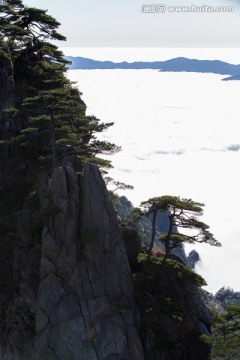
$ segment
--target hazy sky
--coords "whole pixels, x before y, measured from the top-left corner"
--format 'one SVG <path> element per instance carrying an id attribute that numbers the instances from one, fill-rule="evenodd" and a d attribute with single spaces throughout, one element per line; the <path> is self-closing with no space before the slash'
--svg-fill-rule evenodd
<path id="1" fill-rule="evenodd" d="M 61 31 L 67 38 L 67 42 L 64 46 L 73 47 L 93 47 L 97 46 L 126 47 L 156 47 L 160 46 L 165 47 L 240 47 L 240 33 L 239 29 L 240 11 L 239 1 L 229 0 L 209 0 L 205 1 L 197 0 L 193 1 L 187 0 L 177 0 L 153 2 L 158 5 L 165 5 L 165 12 L 149 13 L 152 2 L 145 0 L 123 0 L 118 2 L 111 0 L 70 0 L 66 1 L 56 0 L 24 0 L 24 4 L 49 10 L 49 14 L 53 15 L 62 24 Z M 212 6 L 215 8 L 221 6 L 234 6 L 234 12 L 212 12 L 205 11 L 199 12 L 170 12 L 168 6 L 192 6 Z M 144 8 L 146 12 L 141 12 Z"/>

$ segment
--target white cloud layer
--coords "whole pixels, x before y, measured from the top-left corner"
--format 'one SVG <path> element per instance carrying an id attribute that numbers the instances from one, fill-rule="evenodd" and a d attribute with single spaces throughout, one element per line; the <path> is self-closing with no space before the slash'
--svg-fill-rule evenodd
<path id="1" fill-rule="evenodd" d="M 112 157 L 114 168 L 110 175 L 118 180 L 134 185 L 135 190 L 124 192 L 135 205 L 153 196 L 168 194 L 196 200 L 206 204 L 203 220 L 210 225 L 210 230 L 223 245 L 222 248 L 215 248 L 208 245 L 197 246 L 203 263 L 197 268 L 208 282 L 210 291 L 216 291 L 223 285 L 232 287 L 236 290 L 240 290 L 239 270 L 240 246 L 239 206 L 240 200 L 240 173 L 239 169 L 240 153 L 239 120 L 240 116 L 239 93 L 240 82 L 234 81 L 223 82 L 220 75 L 185 73 L 162 73 L 152 70 L 107 70 L 89 71 L 75 70 L 69 72 L 70 79 L 77 80 L 88 107 L 88 114 L 93 113 L 104 121 L 114 121 L 115 125 L 104 134 L 104 138 L 114 142 L 122 146 L 122 151 Z"/>

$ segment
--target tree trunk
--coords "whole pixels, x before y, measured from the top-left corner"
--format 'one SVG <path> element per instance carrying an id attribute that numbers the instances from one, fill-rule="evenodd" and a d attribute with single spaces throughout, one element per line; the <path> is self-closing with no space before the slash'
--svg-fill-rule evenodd
<path id="1" fill-rule="evenodd" d="M 153 212 L 152 227 L 152 233 L 150 245 L 148 250 L 148 254 L 150 257 L 154 243 L 156 230 L 155 228 L 156 220 L 157 211 L 156 208 Z"/>
<path id="2" fill-rule="evenodd" d="M 174 216 L 173 214 L 169 216 L 169 226 L 168 233 L 165 240 L 165 258 L 169 258 L 170 254 L 171 247 L 170 244 L 171 237 L 174 223 Z"/>

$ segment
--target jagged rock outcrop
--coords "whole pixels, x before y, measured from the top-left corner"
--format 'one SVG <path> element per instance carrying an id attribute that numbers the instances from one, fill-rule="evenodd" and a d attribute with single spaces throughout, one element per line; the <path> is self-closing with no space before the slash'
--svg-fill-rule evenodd
<path id="1" fill-rule="evenodd" d="M 138 335 L 139 315 L 135 302 L 129 265 L 121 231 L 105 185 L 97 166 L 85 165 L 82 173 L 77 175 L 72 166 L 60 167 L 51 172 L 45 174 L 40 182 L 40 211 L 38 203 L 31 214 L 32 195 L 39 180 L 39 171 L 30 160 L 31 155 L 20 153 L 29 149 L 18 149 L 15 138 L 23 126 L 24 118 L 19 118 L 12 112 L 4 111 L 16 106 L 29 94 L 27 90 L 29 86 L 27 79 L 13 77 L 14 70 L 11 60 L 7 58 L 1 58 L 0 71 L 0 136 L 2 141 L 0 145 L 1 197 L 0 205 L 4 210 L 0 224 L 1 251 L 0 256 L 0 284 L 3 290 L 0 299 L 0 360 L 77 360 L 81 359 L 86 360 L 143 360 L 142 344 Z M 40 232 L 42 219 L 44 223 L 41 242 L 35 235 Z"/>
<path id="2" fill-rule="evenodd" d="M 187 259 L 189 266 L 193 269 L 195 269 L 195 266 L 201 259 L 198 252 L 196 250 L 192 250 L 188 255 Z"/>
<path id="3" fill-rule="evenodd" d="M 189 360 L 206 360 L 209 355 L 209 346 L 203 342 L 209 339 L 211 323 L 211 314 L 201 297 L 197 286 L 171 273 L 161 276 L 146 278 L 133 290 L 129 262 L 134 273 L 139 270 L 136 258 L 141 248 L 141 242 L 135 230 L 128 227 L 121 230 L 104 182 L 97 167 L 93 165 L 86 165 L 78 174 L 70 164 L 65 167 L 60 167 L 45 173 L 40 181 L 40 213 L 33 213 L 45 221 L 41 243 L 36 237 L 31 211 L 26 208 L 10 215 L 16 231 L 16 244 L 10 257 L 3 257 L 0 262 L 0 283 L 4 289 L 0 302 L 1 319 L 0 324 L 0 360 L 167 360 Z M 26 203 L 25 195 L 17 201 Z M 26 183 L 25 175 L 21 173 L 20 178 Z M 153 303 L 157 305 L 157 309 L 153 310 Z M 9 237 L 12 230 L 6 230 Z M 2 232 L 1 241 L 5 240 Z M 140 314 L 136 305 L 136 299 Z"/>
<path id="4" fill-rule="evenodd" d="M 0 323 L 0 360 L 127 360 L 144 360 L 141 341 L 138 335 L 140 320 L 139 313 L 135 301 L 129 265 L 122 235 L 117 218 L 103 180 L 96 165 L 85 165 L 82 173 L 77 175 L 72 166 L 55 168 L 53 175 L 45 173 L 40 182 L 40 196 L 41 210 L 38 215 L 44 219 L 41 245 L 34 237 L 31 215 L 26 209 L 14 215 L 20 246 L 15 248 L 14 255 L 8 261 L 13 262 L 12 271 L 13 276 L 9 276 L 9 283 L 4 282 L 0 271 L 0 281 L 5 287 L 4 296 L 8 296 L 8 300 L 4 300 L 2 294 L 0 301 L 1 318 Z"/>
<path id="5" fill-rule="evenodd" d="M 42 360 L 95 360 L 122 360 L 126 359 L 139 360 L 144 359 L 140 340 L 137 333 L 138 313 L 135 303 L 129 267 L 126 252 L 116 216 L 103 180 L 97 167 L 92 165 L 84 166 L 82 176 L 77 179 L 72 167 L 56 168 L 52 177 L 46 175 L 42 180 L 40 193 L 41 205 L 48 212 L 52 212 L 44 228 L 42 238 L 42 254 L 40 270 L 41 278 L 37 299 L 35 360 Z"/>
<path id="6" fill-rule="evenodd" d="M 229 287 L 222 287 L 217 291 L 212 300 L 218 303 L 220 303 L 224 308 L 224 306 L 233 305 L 240 305 L 240 292 L 236 292 L 232 289 Z"/>
<path id="7" fill-rule="evenodd" d="M 189 279 L 179 276 L 171 270 L 154 275 L 153 268 L 148 277 L 143 276 L 139 282 L 132 286 L 130 270 L 123 238 L 118 221 L 103 180 L 97 167 L 93 165 L 86 165 L 78 175 L 71 165 L 55 169 L 53 174 L 46 172 L 40 182 L 40 198 L 41 210 L 39 215 L 45 219 L 41 245 L 36 244 L 32 228 L 31 214 L 26 210 L 16 213 L 15 220 L 18 235 L 21 240 L 21 248 L 15 251 L 12 282 L 10 285 L 11 301 L 6 309 L 1 308 L 2 314 L 0 325 L 0 360 L 6 360 L 161 360 L 183 360 L 206 360 L 210 354 L 209 345 L 203 342 L 209 339 L 211 328 L 211 314 L 201 297 L 198 287 Z M 134 235 L 134 259 L 140 249 L 140 239 Z M 126 240 L 133 232 L 127 229 Z"/>
<path id="8" fill-rule="evenodd" d="M 138 257 L 139 254 L 142 250 L 141 240 L 136 230 L 133 228 L 127 225 L 123 224 L 121 224 L 121 229 L 125 246 L 131 271 L 132 273 L 136 272 L 139 268 Z"/>

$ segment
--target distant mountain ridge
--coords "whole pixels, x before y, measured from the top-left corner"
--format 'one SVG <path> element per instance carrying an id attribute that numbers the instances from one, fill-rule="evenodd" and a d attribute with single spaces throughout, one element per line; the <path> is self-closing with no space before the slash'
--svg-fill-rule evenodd
<path id="1" fill-rule="evenodd" d="M 164 72 L 188 72 L 207 73 L 211 73 L 223 75 L 228 75 L 230 76 L 222 80 L 240 80 L 240 64 L 238 65 L 232 64 L 218 60 L 203 60 L 191 59 L 183 57 L 179 57 L 164 61 L 144 62 L 140 61 L 134 62 L 121 62 L 103 61 L 95 60 L 87 58 L 79 57 L 66 56 L 65 58 L 72 63 L 69 66 L 70 69 L 82 69 L 86 70 L 97 69 L 153 69 L 158 70 Z"/>

